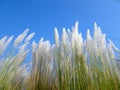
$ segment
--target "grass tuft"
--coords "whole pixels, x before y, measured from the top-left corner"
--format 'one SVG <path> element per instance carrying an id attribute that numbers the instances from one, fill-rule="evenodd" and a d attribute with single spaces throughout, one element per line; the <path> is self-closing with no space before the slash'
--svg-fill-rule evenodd
<path id="1" fill-rule="evenodd" d="M 67 32 L 65 28 L 63 28 L 63 32 L 61 37 L 60 39 L 59 34 L 56 27 L 55 30 L 55 44 L 51 45 L 48 41 L 44 41 L 42 37 L 38 43 L 37 44 L 34 40 L 32 44 L 32 49 L 27 47 L 30 45 L 30 41 L 34 35 L 36 33 L 31 33 L 31 34 L 27 36 L 28 30 L 29 29 L 26 30 L 16 38 L 10 50 L 11 53 L 6 53 L 5 49 L 7 49 L 8 45 L 9 45 L 13 38 L 13 36 L 9 38 L 5 37 L 3 37 L 0 41 L 0 90 L 119 90 L 120 88 L 120 69 L 119 65 L 120 61 L 116 55 L 117 52 L 119 55 L 119 49 L 117 49 L 110 39 L 108 44 L 105 37 L 105 36 L 106 35 L 101 32 L 100 26 L 99 28 L 95 22 L 94 27 L 94 33 L 93 38 L 90 34 L 90 30 L 87 31 L 86 40 L 82 39 L 82 34 L 78 32 L 78 22 L 76 22 L 75 27 L 73 27 L 71 31 L 69 29 Z M 32 54 L 32 61 L 29 63 L 23 63 L 29 52 L 33 53 Z"/>

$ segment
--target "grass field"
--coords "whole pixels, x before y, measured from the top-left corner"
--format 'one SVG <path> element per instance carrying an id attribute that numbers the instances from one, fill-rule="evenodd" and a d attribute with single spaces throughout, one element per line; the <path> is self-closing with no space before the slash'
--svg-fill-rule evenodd
<path id="1" fill-rule="evenodd" d="M 75 25 L 71 30 L 67 30 L 63 28 L 62 36 L 59 36 L 59 34 L 56 27 L 54 31 L 55 43 L 56 44 L 51 45 L 48 41 L 44 41 L 42 37 L 38 43 L 37 44 L 34 40 L 31 45 L 31 39 L 36 34 L 34 33 L 29 34 L 31 35 L 27 35 L 27 34 L 29 30 L 27 29 L 14 40 L 12 35 L 9 39 L 6 36 L 1 39 L 0 40 L 0 90 L 120 90 L 120 69 L 119 62 L 120 62 L 118 57 L 120 52 L 119 51 L 112 42 L 111 40 L 106 40 L 106 36 L 101 31 L 100 27 L 97 26 L 95 22 L 94 27 L 94 33 L 92 37 L 90 34 L 90 30 L 88 30 L 86 35 L 86 39 L 82 39 L 82 34 L 78 32 L 78 23 L 77 21 Z M 28 63 L 23 63 L 25 59 L 29 53 L 32 53 L 32 61 Z M 32 47 L 28 47 L 30 44 L 31 46 Z"/>

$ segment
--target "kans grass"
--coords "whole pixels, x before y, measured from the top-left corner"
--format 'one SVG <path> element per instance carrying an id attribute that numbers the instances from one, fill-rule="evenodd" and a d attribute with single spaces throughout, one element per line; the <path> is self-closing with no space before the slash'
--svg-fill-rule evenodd
<path id="1" fill-rule="evenodd" d="M 30 42 L 35 33 L 30 33 L 32 34 L 28 35 L 27 34 L 29 30 L 28 29 L 26 30 L 21 34 L 13 41 L 13 35 L 9 38 L 6 37 L 8 36 L 3 37 L 0 41 L 0 90 L 120 90 L 120 67 L 118 66 L 120 61 L 118 57 L 120 52 L 119 51 L 112 42 L 111 40 L 106 40 L 105 34 L 102 33 L 100 27 L 97 26 L 95 22 L 94 27 L 94 31 L 93 38 L 90 34 L 90 30 L 87 31 L 86 37 L 85 41 L 82 37 L 82 34 L 78 32 L 78 22 L 76 22 L 75 27 L 72 28 L 72 30 L 67 29 L 63 28 L 62 36 L 60 38 L 56 27 L 54 31 L 55 33 L 55 44 L 51 45 L 50 45 L 49 41 L 44 41 L 42 37 L 38 43 L 37 44 L 34 40 L 31 45 Z M 32 53 L 32 60 L 28 63 L 24 63 L 25 58 L 26 58 L 29 53 Z M 117 63 L 115 62 L 118 61 Z"/>

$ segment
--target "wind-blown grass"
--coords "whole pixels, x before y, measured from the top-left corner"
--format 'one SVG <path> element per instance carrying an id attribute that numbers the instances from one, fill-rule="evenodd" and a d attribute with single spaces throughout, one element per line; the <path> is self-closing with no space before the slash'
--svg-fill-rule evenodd
<path id="1" fill-rule="evenodd" d="M 100 27 L 97 26 L 95 22 L 94 27 L 94 33 L 93 38 L 90 34 L 90 30 L 88 30 L 86 36 L 86 40 L 82 39 L 82 34 L 78 32 L 78 22 L 76 22 L 75 27 L 72 28 L 72 31 L 64 29 L 63 27 L 63 30 L 61 38 L 60 38 L 56 27 L 54 31 L 55 33 L 55 44 L 51 45 L 50 45 L 49 41 L 44 41 L 42 37 L 38 43 L 34 41 L 33 41 L 30 49 L 26 46 L 30 45 L 30 41 L 35 34 L 36 33 L 31 33 L 31 34 L 27 36 L 27 34 L 29 30 L 28 29 L 26 30 L 16 38 L 14 42 L 12 47 L 10 49 L 9 54 L 5 51 L 12 40 L 13 36 L 9 38 L 5 37 L 3 37 L 0 41 L 0 90 L 119 90 L 120 88 L 120 75 L 119 62 L 118 58 L 115 53 L 119 53 L 119 51 L 112 42 L 111 40 L 106 40 L 105 34 L 102 33 Z M 32 60 L 29 64 L 23 63 L 26 57 L 29 52 L 32 52 Z M 5 56 L 3 55 L 6 54 Z M 118 61 L 117 63 L 115 62 Z"/>

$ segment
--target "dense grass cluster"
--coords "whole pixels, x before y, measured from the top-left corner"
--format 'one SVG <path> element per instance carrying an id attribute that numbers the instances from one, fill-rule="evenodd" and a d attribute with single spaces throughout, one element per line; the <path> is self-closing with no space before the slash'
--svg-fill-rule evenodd
<path id="1" fill-rule="evenodd" d="M 31 38 L 34 36 L 34 32 L 27 36 L 28 30 L 29 29 L 26 30 L 16 38 L 12 45 L 9 43 L 12 41 L 13 37 L 12 35 L 10 38 L 4 37 L 0 40 L 0 90 L 120 90 L 120 70 L 117 65 L 118 65 L 119 60 L 116 64 L 116 60 L 117 58 L 116 53 L 120 54 L 119 53 L 119 51 L 115 46 L 110 40 L 106 41 L 106 39 L 105 34 L 102 33 L 100 27 L 97 26 L 95 22 L 94 27 L 94 34 L 92 38 L 88 29 L 85 41 L 82 37 L 82 34 L 78 32 L 78 22 L 76 22 L 75 27 L 72 28 L 72 31 L 68 29 L 67 32 L 65 28 L 63 28 L 63 30 L 61 38 L 60 38 L 56 27 L 54 31 L 55 33 L 55 44 L 51 45 L 50 45 L 49 41 L 44 41 L 42 37 L 38 43 L 34 41 L 32 42 L 31 49 L 28 48 L 28 44 L 29 46 Z M 30 51 L 32 54 L 32 60 L 29 64 L 23 63 L 23 62 Z"/>

